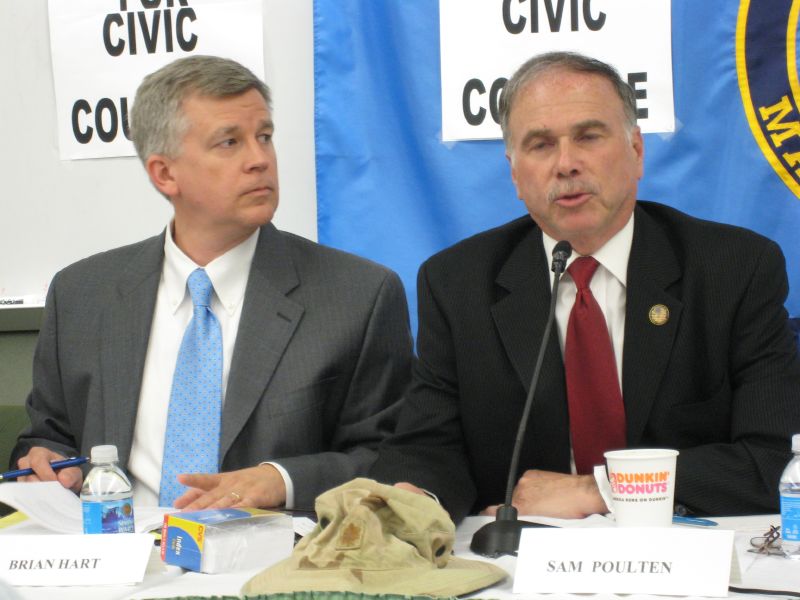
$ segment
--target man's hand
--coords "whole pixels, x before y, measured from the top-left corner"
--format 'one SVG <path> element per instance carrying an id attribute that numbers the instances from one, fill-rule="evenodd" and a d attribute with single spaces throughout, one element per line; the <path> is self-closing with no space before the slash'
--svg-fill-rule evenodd
<path id="1" fill-rule="evenodd" d="M 30 468 L 34 469 L 34 475 L 19 478 L 18 481 L 32 482 L 41 481 L 58 481 L 64 487 L 78 493 L 83 483 L 83 473 L 79 467 L 69 467 L 55 471 L 50 467 L 50 462 L 67 458 L 45 447 L 32 447 L 28 454 L 18 460 L 17 466 L 21 469 Z"/>
<path id="2" fill-rule="evenodd" d="M 596 513 L 607 513 L 607 508 L 600 494 L 592 475 L 572 475 L 546 471 L 528 470 L 522 476 L 515 487 L 512 498 L 512 503 L 521 515 L 533 515 L 569 519 L 580 519 Z M 484 510 L 481 514 L 492 515 L 496 514 L 497 506 L 492 506 Z"/>
<path id="3" fill-rule="evenodd" d="M 188 511 L 212 508 L 243 507 L 272 508 L 284 505 L 286 498 L 286 491 L 283 479 L 277 469 L 271 465 L 266 464 L 234 471 L 215 474 L 182 474 L 178 476 L 179 482 L 191 489 L 175 500 L 175 508 Z"/>
<path id="4" fill-rule="evenodd" d="M 415 485 L 408 482 L 399 482 L 394 484 L 393 488 L 394 487 L 415 493 L 421 495 L 428 495 L 424 490 L 420 488 Z"/>

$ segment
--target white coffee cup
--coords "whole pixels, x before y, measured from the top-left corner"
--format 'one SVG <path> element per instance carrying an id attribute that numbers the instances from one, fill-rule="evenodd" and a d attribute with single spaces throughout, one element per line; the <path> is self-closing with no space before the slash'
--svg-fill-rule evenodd
<path id="1" fill-rule="evenodd" d="M 609 484 L 611 489 L 612 507 L 617 525 L 623 527 L 669 527 L 672 522 L 675 481 L 677 449 L 630 449 L 605 452 Z"/>

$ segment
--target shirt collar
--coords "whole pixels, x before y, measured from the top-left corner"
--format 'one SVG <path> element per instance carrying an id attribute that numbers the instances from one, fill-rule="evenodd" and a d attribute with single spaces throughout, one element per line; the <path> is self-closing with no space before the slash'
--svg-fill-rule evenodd
<path id="1" fill-rule="evenodd" d="M 593 254 L 594 258 L 625 287 L 627 283 L 627 269 L 632 245 L 634 217 L 632 213 L 626 225 Z M 551 256 L 557 241 L 542 231 L 544 248 L 547 256 Z M 568 267 L 579 255 L 574 252 L 568 261 Z"/>
<path id="2" fill-rule="evenodd" d="M 243 300 L 249 275 L 250 268 L 257 244 L 260 229 L 257 229 L 254 233 L 241 243 L 215 259 L 204 267 L 212 283 L 214 291 L 222 306 L 229 314 L 233 314 L 238 306 Z M 175 244 L 172 234 L 172 223 L 166 229 L 164 248 L 165 256 L 162 279 L 172 312 L 176 311 L 188 293 L 186 282 L 190 274 L 200 266 L 193 261 Z"/>

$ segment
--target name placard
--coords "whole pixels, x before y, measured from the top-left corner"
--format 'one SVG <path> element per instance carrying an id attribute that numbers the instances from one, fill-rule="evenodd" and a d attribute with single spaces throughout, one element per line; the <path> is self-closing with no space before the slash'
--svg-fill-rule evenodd
<path id="1" fill-rule="evenodd" d="M 96 535 L 3 535 L 0 545 L 0 579 L 14 586 L 60 586 L 140 583 L 143 579 L 145 571 L 153 546 L 154 537 L 149 534 L 100 534 Z"/>
<path id="2" fill-rule="evenodd" d="M 729 530 L 693 530 L 681 528 L 599 528 L 595 529 L 523 529 L 518 556 L 513 593 L 632 593 L 721 597 L 727 596 L 732 557 L 734 532 Z"/>

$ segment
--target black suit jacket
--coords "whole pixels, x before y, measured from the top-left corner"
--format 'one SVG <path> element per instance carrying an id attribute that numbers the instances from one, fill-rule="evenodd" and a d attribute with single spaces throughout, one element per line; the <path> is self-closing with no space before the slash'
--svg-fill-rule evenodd
<path id="1" fill-rule="evenodd" d="M 778 478 L 790 455 L 790 434 L 800 431 L 800 364 L 783 305 L 788 289 L 783 256 L 777 244 L 746 230 L 695 219 L 657 203 L 638 202 L 635 214 L 633 240 L 628 270 L 622 382 L 629 447 L 666 447 L 679 449 L 675 500 L 702 514 L 740 514 L 778 511 Z M 539 227 L 527 216 L 466 240 L 432 257 L 420 269 L 418 280 L 419 309 L 418 364 L 396 435 L 383 444 L 371 475 L 387 482 L 409 480 L 437 494 L 457 521 L 468 512 L 503 502 L 512 448 L 547 315 L 550 297 L 549 258 L 545 256 Z M 529 468 L 570 472 L 570 437 L 562 356 L 554 326 L 548 345 L 516 477 Z M 647 314 L 656 303 L 669 307 L 669 322 L 653 326 Z"/>

